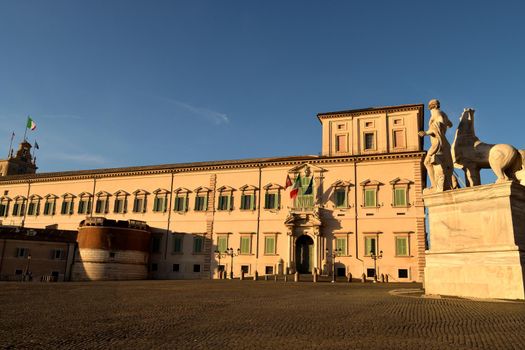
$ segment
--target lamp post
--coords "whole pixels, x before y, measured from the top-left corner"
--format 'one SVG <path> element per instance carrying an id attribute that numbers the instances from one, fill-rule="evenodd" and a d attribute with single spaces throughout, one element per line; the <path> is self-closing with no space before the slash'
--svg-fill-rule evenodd
<path id="1" fill-rule="evenodd" d="M 233 248 L 228 248 L 226 251 L 226 255 L 231 257 L 230 272 L 230 279 L 233 279 L 234 274 L 233 273 L 233 259 L 234 257 L 239 255 L 240 253 L 240 249 L 237 249 L 237 251 L 234 251 Z"/>
<path id="2" fill-rule="evenodd" d="M 326 250 L 326 255 L 331 258 L 333 266 L 333 272 L 332 281 L 330 282 L 335 283 L 336 281 L 336 259 L 337 257 L 342 255 L 342 249 L 338 248 L 340 249 L 333 249 L 331 254 L 327 248 Z"/>
<path id="3" fill-rule="evenodd" d="M 382 258 L 383 256 L 383 252 L 381 251 L 380 250 L 379 255 L 376 255 L 375 251 L 371 250 L 373 251 L 370 251 L 370 256 L 374 261 L 374 278 L 373 282 L 376 283 L 377 283 L 377 260 Z"/>
<path id="4" fill-rule="evenodd" d="M 222 279 L 221 260 L 222 257 L 226 257 L 227 256 L 226 253 L 222 253 L 218 250 L 216 250 L 214 251 L 216 258 L 217 256 L 218 262 L 218 266 L 217 270 L 219 275 L 219 279 Z"/>

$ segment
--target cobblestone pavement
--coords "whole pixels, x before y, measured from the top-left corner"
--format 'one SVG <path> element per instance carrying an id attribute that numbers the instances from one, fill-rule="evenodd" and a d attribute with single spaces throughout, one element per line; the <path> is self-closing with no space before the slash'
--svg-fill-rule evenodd
<path id="1" fill-rule="evenodd" d="M 57 284 L 24 283 L 0 283 L 0 348 L 52 349 L 61 348 L 105 348 L 232 349 L 520 349 L 525 349 L 525 302 L 485 302 L 456 299 L 434 299 L 422 298 L 416 293 L 399 295 L 391 290 L 420 288 L 419 284 L 291 283 L 260 281 L 139 281 L 134 282 L 61 283 Z"/>

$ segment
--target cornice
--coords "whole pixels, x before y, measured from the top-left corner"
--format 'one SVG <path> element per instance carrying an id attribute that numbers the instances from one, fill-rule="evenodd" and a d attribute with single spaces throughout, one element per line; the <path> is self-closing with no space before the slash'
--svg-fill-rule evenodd
<path id="1" fill-rule="evenodd" d="M 64 172 L 39 174 L 0 178 L 0 185 L 5 185 L 31 183 L 42 183 L 62 181 L 72 181 L 124 177 L 155 175 L 198 172 L 206 172 L 220 170 L 279 167 L 292 167 L 307 163 L 314 165 L 323 165 L 362 162 L 388 160 L 400 159 L 423 158 L 427 152 L 424 151 L 412 151 L 414 152 L 381 154 L 371 155 L 339 156 L 332 157 L 318 156 L 292 157 L 287 160 L 279 158 L 281 160 L 260 160 L 234 161 L 227 163 L 227 161 L 214 163 L 177 164 L 162 166 L 119 168 L 81 171 L 79 173 L 71 172 Z"/>
<path id="2" fill-rule="evenodd" d="M 411 111 L 424 111 L 424 104 L 414 104 L 412 105 L 389 106 L 383 107 L 375 107 L 363 109 L 340 111 L 321 113 L 317 114 L 317 118 L 321 121 L 324 119 L 328 119 L 344 117 L 357 117 L 359 116 L 376 114 L 384 112 L 389 113 L 393 113 Z"/>

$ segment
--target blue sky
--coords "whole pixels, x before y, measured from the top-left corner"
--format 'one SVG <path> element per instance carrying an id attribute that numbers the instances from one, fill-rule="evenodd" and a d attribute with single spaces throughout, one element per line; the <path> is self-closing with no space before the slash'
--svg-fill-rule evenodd
<path id="1" fill-rule="evenodd" d="M 432 98 L 440 98 L 443 108 L 455 124 L 464 107 L 475 107 L 477 133 L 482 140 L 493 143 L 510 143 L 524 149 L 523 134 L 525 114 L 520 104 L 525 100 L 525 26 L 523 19 L 525 5 L 518 1 L 272 1 L 131 1 L 14 1 L 0 0 L 0 156 L 7 155 L 11 130 L 22 138 L 27 114 L 31 115 L 38 125 L 37 131 L 30 133 L 30 141 L 36 139 L 41 147 L 37 154 L 40 171 L 50 171 L 288 155 L 318 154 L 321 148 L 321 129 L 315 115 L 320 112 L 398 104 L 425 103 Z"/>

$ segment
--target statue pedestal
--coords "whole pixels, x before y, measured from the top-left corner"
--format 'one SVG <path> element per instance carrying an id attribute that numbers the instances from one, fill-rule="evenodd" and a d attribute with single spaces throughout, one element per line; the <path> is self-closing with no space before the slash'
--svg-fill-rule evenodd
<path id="1" fill-rule="evenodd" d="M 525 299 L 525 187 L 509 181 L 504 183 L 487 185 L 424 195 L 424 202 L 428 210 L 430 237 L 430 249 L 426 253 L 426 262 L 424 282 L 426 294 L 436 294 L 467 297 L 513 299 Z"/>

